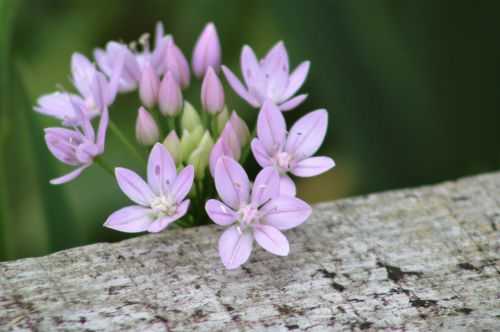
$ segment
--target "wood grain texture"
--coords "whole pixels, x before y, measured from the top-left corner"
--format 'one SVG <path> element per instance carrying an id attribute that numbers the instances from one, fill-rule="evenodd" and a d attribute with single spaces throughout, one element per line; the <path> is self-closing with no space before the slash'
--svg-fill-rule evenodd
<path id="1" fill-rule="evenodd" d="M 291 243 L 291 254 L 285 258 L 274 256 L 255 246 L 251 259 L 242 269 L 226 271 L 218 259 L 217 242 L 222 229 L 214 226 L 164 232 L 157 235 L 148 235 L 114 244 L 103 243 L 68 250 L 43 257 L 0 263 L 0 329 L 17 331 L 90 330 L 176 331 L 195 330 L 309 330 L 313 331 L 394 329 L 409 330 L 500 330 L 499 228 L 500 224 L 500 172 L 432 186 L 376 194 L 317 205 L 311 218 L 302 226 L 286 233 Z"/>

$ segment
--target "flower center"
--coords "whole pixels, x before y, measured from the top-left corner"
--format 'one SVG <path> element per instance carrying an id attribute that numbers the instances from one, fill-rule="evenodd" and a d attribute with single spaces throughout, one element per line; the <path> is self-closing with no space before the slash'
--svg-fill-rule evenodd
<path id="1" fill-rule="evenodd" d="M 275 161 L 277 166 L 284 171 L 290 169 L 293 157 L 290 153 L 286 152 L 279 152 L 275 157 Z"/>
<path id="2" fill-rule="evenodd" d="M 162 195 L 154 198 L 150 205 L 152 210 L 159 216 L 169 216 L 173 215 L 176 211 L 177 207 L 173 198 L 169 195 L 165 196 L 166 195 Z"/>
<path id="3" fill-rule="evenodd" d="M 242 225 L 247 226 L 248 226 L 256 222 L 260 219 L 260 215 L 259 210 L 252 205 L 251 204 L 243 207 L 239 210 L 240 221 Z"/>

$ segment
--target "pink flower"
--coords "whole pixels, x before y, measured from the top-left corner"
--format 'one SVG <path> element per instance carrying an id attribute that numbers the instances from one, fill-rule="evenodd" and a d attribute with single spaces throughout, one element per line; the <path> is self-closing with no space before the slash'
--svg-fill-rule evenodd
<path id="1" fill-rule="evenodd" d="M 159 89 L 159 93 L 158 100 L 159 108 L 161 113 L 166 116 L 174 116 L 178 115 L 181 111 L 183 106 L 183 98 L 182 93 L 180 87 L 178 83 L 173 76 L 170 71 L 167 71 L 161 82 Z"/>
<path id="2" fill-rule="evenodd" d="M 203 109 L 212 115 L 216 114 L 222 111 L 225 105 L 225 99 L 224 92 L 221 81 L 217 76 L 212 67 L 209 67 L 206 72 L 202 85 L 201 92 L 201 100 L 203 107 Z"/>
<path id="3" fill-rule="evenodd" d="M 188 88 L 190 81 L 190 72 L 189 65 L 183 53 L 173 41 L 174 40 L 170 40 L 166 47 L 166 52 L 163 64 L 165 72 L 170 71 L 175 79 L 182 88 Z"/>
<path id="4" fill-rule="evenodd" d="M 219 159 L 223 156 L 227 156 L 233 159 L 235 158 L 231 149 L 223 137 L 220 137 L 214 145 L 210 154 L 209 164 L 210 172 L 213 178 L 215 175 L 215 168 Z"/>
<path id="5" fill-rule="evenodd" d="M 201 34 L 197 41 L 193 52 L 192 63 L 193 70 L 196 76 L 200 78 L 204 76 L 208 68 L 211 67 L 215 70 L 219 70 L 221 63 L 221 47 L 215 26 L 213 23 L 208 23 Z"/>
<path id="6" fill-rule="evenodd" d="M 257 162 L 263 167 L 273 166 L 280 172 L 280 194 L 294 196 L 296 191 L 294 182 L 286 175 L 290 173 L 300 177 L 310 177 L 323 173 L 336 165 L 330 157 L 311 157 L 319 148 L 325 138 L 328 122 L 328 115 L 326 110 L 322 109 L 311 112 L 302 117 L 293 125 L 288 134 L 284 117 L 276 105 L 266 102 L 260 112 L 257 121 L 257 137 L 251 143 L 252 152 Z"/>
<path id="7" fill-rule="evenodd" d="M 194 170 L 192 166 L 185 167 L 178 175 L 174 161 L 165 147 L 158 142 L 153 148 L 149 157 L 147 169 L 147 183 L 133 171 L 123 168 L 115 168 L 115 174 L 119 187 L 131 200 L 138 204 L 123 208 L 113 213 L 103 226 L 116 230 L 129 233 L 148 231 L 153 233 L 159 232 L 173 222 L 184 216 L 188 209 L 190 201 L 186 197 L 193 183 L 194 175 Z"/>
<path id="8" fill-rule="evenodd" d="M 155 107 L 158 102 L 158 98 L 160 86 L 160 79 L 158 75 L 155 70 L 150 63 L 146 63 L 143 68 L 141 80 L 139 84 L 139 95 L 142 102 L 146 107 L 151 108 Z"/>
<path id="9" fill-rule="evenodd" d="M 215 172 L 215 185 L 222 202 L 214 199 L 207 201 L 205 208 L 209 216 L 216 224 L 225 226 L 233 225 L 224 232 L 219 241 L 219 254 L 225 267 L 229 269 L 236 269 L 247 261 L 251 253 L 254 238 L 260 246 L 271 253 L 282 256 L 289 255 L 289 244 L 287 238 L 279 231 L 293 228 L 304 222 L 309 216 L 311 212 L 311 207 L 303 201 L 295 197 L 279 196 L 279 174 L 275 168 L 269 167 L 262 170 L 257 176 L 250 194 L 250 183 L 247 175 L 242 167 L 231 158 L 223 156 L 218 160 Z"/>
<path id="10" fill-rule="evenodd" d="M 252 49 L 248 46 L 244 46 L 241 55 L 241 69 L 245 82 L 246 88 L 241 82 L 227 67 L 222 66 L 223 71 L 229 83 L 234 90 L 238 94 L 252 106 L 259 109 L 267 99 L 276 104 L 283 111 L 291 110 L 300 104 L 308 96 L 305 94 L 293 97 L 305 81 L 309 70 L 310 63 L 306 61 L 302 63 L 289 75 L 289 64 L 288 55 L 283 43 L 279 42 L 267 53 L 266 57 L 259 62 L 256 57 Z"/>
<path id="11" fill-rule="evenodd" d="M 109 117 L 107 107 L 103 110 L 96 138 L 94 130 L 88 118 L 84 116 L 82 111 L 77 104 L 72 105 L 80 118 L 79 122 L 82 129 L 76 127 L 72 130 L 65 128 L 45 128 L 45 138 L 48 148 L 55 157 L 67 165 L 78 166 L 75 170 L 64 176 L 51 180 L 50 184 L 61 184 L 72 180 L 82 173 L 82 171 L 93 163 L 93 159 L 104 152 L 106 130 L 108 125 Z"/>
<path id="12" fill-rule="evenodd" d="M 135 132 L 137 141 L 142 145 L 147 146 L 151 146 L 158 141 L 160 136 L 159 129 L 154 119 L 151 115 L 145 108 L 141 106 L 138 111 L 138 116 L 137 116 Z"/>

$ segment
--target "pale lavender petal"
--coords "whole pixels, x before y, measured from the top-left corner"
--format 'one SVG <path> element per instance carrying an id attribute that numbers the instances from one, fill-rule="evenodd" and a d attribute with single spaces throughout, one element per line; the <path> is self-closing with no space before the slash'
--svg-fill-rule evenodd
<path id="1" fill-rule="evenodd" d="M 295 97 L 279 105 L 280 110 L 283 111 L 288 111 L 293 109 L 303 102 L 308 96 L 308 94 L 303 94 Z"/>
<path id="2" fill-rule="evenodd" d="M 225 156 L 227 156 L 234 159 L 234 156 L 231 149 L 228 145 L 223 138 L 219 138 L 213 147 L 210 156 L 209 164 L 211 176 L 214 177 L 216 164 L 220 157 Z"/>
<path id="3" fill-rule="evenodd" d="M 263 215 L 262 220 L 263 224 L 272 226 L 280 230 L 284 230 L 296 227 L 304 222 L 310 215 L 312 211 L 311 207 L 303 201 L 295 197 L 278 196 L 262 207 L 260 210 Z"/>
<path id="4" fill-rule="evenodd" d="M 279 69 L 283 69 L 287 75 L 289 71 L 289 64 L 288 55 L 284 44 L 281 40 L 270 50 L 262 61 L 262 68 L 265 74 L 270 76 Z"/>
<path id="5" fill-rule="evenodd" d="M 246 146 L 250 139 L 250 132 L 247 125 L 246 124 L 238 115 L 235 110 L 234 112 L 233 110 L 230 117 L 229 122 L 231 122 L 233 128 L 238 137 L 241 148 L 242 147 Z"/>
<path id="6" fill-rule="evenodd" d="M 133 201 L 139 205 L 148 206 L 155 196 L 146 182 L 138 175 L 134 172 L 130 170 L 123 168 L 117 167 L 119 168 L 115 168 L 115 175 L 119 186 L 123 193 Z"/>
<path id="7" fill-rule="evenodd" d="M 271 226 L 265 225 L 259 225 L 254 228 L 253 236 L 254 234 L 255 239 L 260 246 L 269 252 L 276 255 L 283 256 L 287 256 L 289 253 L 289 243 L 287 239 L 280 231 L 275 228 Z"/>
<path id="8" fill-rule="evenodd" d="M 155 233 L 159 232 L 165 228 L 170 224 L 183 217 L 187 212 L 190 202 L 189 200 L 184 200 L 177 208 L 177 212 L 173 215 L 160 218 L 154 221 L 148 229 L 148 232 Z"/>
<path id="9" fill-rule="evenodd" d="M 264 168 L 265 167 L 272 166 L 272 158 L 267 152 L 264 146 L 260 140 L 256 138 L 254 138 L 251 143 L 251 147 L 253 155 L 259 165 Z"/>
<path id="10" fill-rule="evenodd" d="M 168 192 L 168 187 L 172 184 L 176 177 L 176 166 L 168 150 L 160 143 L 156 143 L 153 148 L 148 159 L 147 172 L 148 183 L 153 192 L 158 195 Z"/>
<path id="11" fill-rule="evenodd" d="M 285 148 L 287 152 L 294 154 L 300 158 L 308 157 L 314 154 L 319 148 L 325 137 L 328 124 L 328 112 L 324 109 L 320 109 L 307 114 L 298 120 L 292 127 L 289 132 Z"/>
<path id="12" fill-rule="evenodd" d="M 85 142 L 87 143 L 79 144 L 76 148 L 76 157 L 80 164 L 90 164 L 93 162 L 93 158 L 100 153 L 98 148 L 95 144 Z"/>
<path id="13" fill-rule="evenodd" d="M 249 87 L 253 85 L 258 86 L 262 86 L 264 79 L 264 77 L 257 59 L 253 51 L 249 46 L 245 45 L 242 50 L 241 59 L 241 68 L 244 79 L 246 83 L 247 87 Z"/>
<path id="14" fill-rule="evenodd" d="M 304 61 L 292 72 L 288 79 L 287 83 L 286 88 L 281 97 L 283 101 L 287 100 L 293 96 L 300 88 L 303 84 L 307 77 L 309 71 L 310 65 L 310 61 Z"/>
<path id="15" fill-rule="evenodd" d="M 205 209 L 210 219 L 215 223 L 222 226 L 226 226 L 231 224 L 235 221 L 237 216 L 235 211 L 233 210 L 222 202 L 214 199 L 211 199 L 206 202 Z"/>
<path id="16" fill-rule="evenodd" d="M 160 86 L 160 79 L 156 71 L 149 62 L 146 62 L 143 69 L 141 80 L 139 86 L 139 95 L 142 102 L 145 106 L 151 108 L 155 106 L 158 101 L 158 97 Z"/>
<path id="17" fill-rule="evenodd" d="M 241 153 L 241 148 L 238 137 L 233 127 L 232 126 L 231 122 L 228 121 L 225 125 L 225 126 L 220 136 L 220 138 L 224 140 L 230 148 L 232 152 L 232 156 L 233 156 L 235 160 L 239 160 Z"/>
<path id="18" fill-rule="evenodd" d="M 183 200 L 189 192 L 192 186 L 194 177 L 194 169 L 192 165 L 189 165 L 183 169 L 179 174 L 172 184 L 170 191 L 176 202 L 179 202 Z"/>
<path id="19" fill-rule="evenodd" d="M 247 175 L 242 166 L 234 160 L 226 156 L 222 156 L 217 163 L 215 171 L 215 183 L 217 191 L 222 201 L 235 210 L 239 209 L 241 203 L 246 203 L 249 195 L 249 180 Z"/>
<path id="20" fill-rule="evenodd" d="M 165 71 L 171 71 L 172 75 L 176 80 L 182 88 L 186 88 L 189 84 L 190 80 L 190 76 L 189 65 L 186 59 L 181 51 L 173 42 L 169 42 L 166 48 L 166 54 L 164 63 Z"/>
<path id="21" fill-rule="evenodd" d="M 202 84 L 201 93 L 201 102 L 204 110 L 213 115 L 223 110 L 225 103 L 225 97 L 223 88 L 220 80 L 212 67 L 208 67 Z"/>
<path id="22" fill-rule="evenodd" d="M 318 175 L 327 171 L 335 166 L 335 162 L 331 158 L 327 157 L 319 156 L 321 157 L 314 157 L 308 158 L 301 160 L 296 163 L 291 171 L 292 174 L 297 176 L 304 177 L 309 177 Z"/>
<path id="23" fill-rule="evenodd" d="M 96 143 L 98 148 L 99 148 L 99 153 L 103 153 L 105 146 L 105 141 L 106 133 L 109 121 L 109 114 L 108 109 L 109 108 L 105 107 L 102 112 L 101 118 L 99 124 L 97 135 L 97 139 Z"/>
<path id="24" fill-rule="evenodd" d="M 74 94 L 57 92 L 45 95 L 39 98 L 37 102 L 38 102 L 38 106 L 33 109 L 37 112 L 51 116 L 65 121 L 69 121 L 74 119 L 75 115 L 70 102 L 70 98 L 74 100 L 75 102 L 80 104 L 83 103 L 83 99 L 79 96 Z"/>
<path id="25" fill-rule="evenodd" d="M 268 154 L 273 155 L 284 147 L 286 135 L 286 123 L 283 115 L 277 107 L 272 102 L 266 101 L 259 113 L 257 121 L 257 131 L 258 137 Z"/>
<path id="26" fill-rule="evenodd" d="M 74 179 L 81 174 L 83 170 L 89 166 L 91 165 L 89 164 L 85 165 L 83 165 L 79 167 L 71 172 L 61 177 L 50 180 L 50 183 L 54 185 L 57 185 L 65 183 L 70 181 Z"/>
<path id="27" fill-rule="evenodd" d="M 155 48 L 158 48 L 160 44 L 164 37 L 164 28 L 163 23 L 159 21 L 159 22 L 156 23 L 155 30 Z"/>
<path id="28" fill-rule="evenodd" d="M 136 120 L 135 133 L 137 141 L 142 145 L 147 146 L 151 146 L 157 142 L 158 142 L 160 135 L 158 125 L 153 117 L 145 108 L 141 106 L 138 111 L 138 115 Z"/>
<path id="29" fill-rule="evenodd" d="M 90 92 L 96 108 L 100 113 L 104 107 L 107 107 L 110 93 L 109 89 L 109 85 L 107 80 L 103 73 L 96 71 L 90 83 Z"/>
<path id="30" fill-rule="evenodd" d="M 286 50 L 283 43 L 279 41 L 262 61 L 262 68 L 267 78 L 266 93 L 272 100 L 278 102 L 283 100 L 281 97 L 285 89 L 288 82 L 288 74 L 289 70 L 288 57 Z"/>
<path id="31" fill-rule="evenodd" d="M 72 74 L 72 79 L 73 83 L 78 90 L 82 95 L 86 97 L 91 95 L 90 87 L 90 83 L 93 78 L 96 70 L 93 64 L 83 55 L 79 53 L 74 53 L 71 60 Z"/>
<path id="32" fill-rule="evenodd" d="M 222 66 L 222 70 L 228 82 L 235 92 L 252 106 L 255 107 L 259 107 L 260 105 L 259 101 L 254 98 L 247 90 L 243 85 L 239 79 L 234 75 L 232 71 L 229 70 L 226 66 Z"/>
<path id="33" fill-rule="evenodd" d="M 45 131 L 45 140 L 48 147 L 51 153 L 58 159 L 64 163 L 76 166 L 80 164 L 76 157 L 76 146 L 82 142 L 82 136 L 80 133 L 64 128 L 46 128 Z"/>
<path id="34" fill-rule="evenodd" d="M 129 233 L 135 233 L 139 232 L 146 231 L 154 220 L 154 214 L 151 209 L 136 205 L 123 208 L 117 211 L 110 215 L 104 224 L 105 227 L 119 231 Z"/>
<path id="35" fill-rule="evenodd" d="M 289 196 L 293 197 L 296 196 L 296 186 L 294 182 L 290 177 L 286 175 L 282 175 L 281 177 L 280 175 L 280 187 L 279 194 L 282 196 Z"/>
<path id="36" fill-rule="evenodd" d="M 258 206 L 260 206 L 278 195 L 279 191 L 279 183 L 280 185 L 279 174 L 275 167 L 266 167 L 258 173 L 253 185 L 252 192 L 252 203 Z"/>
<path id="37" fill-rule="evenodd" d="M 235 226 L 232 226 L 223 233 L 219 241 L 219 254 L 223 264 L 228 269 L 234 269 L 239 267 L 247 261 L 251 253 L 253 242 L 253 235 L 248 231 L 241 231 L 239 227 Z"/>
<path id="38" fill-rule="evenodd" d="M 158 74 L 162 74 L 164 72 L 163 63 L 164 58 L 166 53 L 166 49 L 168 45 L 168 44 L 172 42 L 172 37 L 169 35 L 161 38 L 161 40 L 157 41 L 155 44 L 155 49 L 151 55 L 150 60 L 151 64 Z"/>
<path id="39" fill-rule="evenodd" d="M 192 63 L 193 71 L 197 77 L 202 77 L 210 66 L 215 70 L 219 69 L 221 62 L 221 47 L 215 26 L 213 23 L 208 23 L 201 34 L 197 41 L 193 52 Z"/>

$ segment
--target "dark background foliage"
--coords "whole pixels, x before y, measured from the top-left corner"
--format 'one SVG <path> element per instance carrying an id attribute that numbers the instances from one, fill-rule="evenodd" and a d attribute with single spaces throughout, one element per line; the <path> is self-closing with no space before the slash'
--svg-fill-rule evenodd
<path id="1" fill-rule="evenodd" d="M 58 83 L 68 87 L 70 55 L 77 50 L 90 57 L 95 47 L 103 47 L 108 40 L 133 41 L 145 32 L 152 32 L 156 21 L 162 21 L 189 58 L 197 35 L 208 21 L 216 23 L 223 48 L 223 63 L 239 72 L 239 56 L 242 45 L 250 44 L 260 57 L 277 41 L 285 40 L 293 66 L 308 58 L 312 63 L 309 77 L 303 89 L 311 95 L 301 107 L 286 114 L 289 123 L 309 110 L 327 108 L 330 115 L 329 133 L 320 153 L 334 157 L 338 165 L 331 172 L 316 178 L 299 181 L 299 195 L 312 203 L 383 190 L 433 183 L 466 175 L 496 170 L 500 167 L 500 61 L 500 2 L 436 0 L 406 1 L 156 1 L 88 0 L 70 1 L 0 0 L 0 260 L 43 254 L 68 247 L 101 241 L 115 241 L 128 236 L 103 228 L 102 223 L 111 212 L 128 203 L 111 177 L 96 167 L 91 168 L 75 181 L 61 187 L 49 186 L 48 180 L 69 170 L 50 155 L 43 140 L 43 127 L 58 124 L 32 111 L 36 98 L 55 89 Z M 113 118 L 131 135 L 138 105 L 136 94 L 120 97 L 111 110 Z M 135 167 L 131 159 L 110 134 L 105 157 L 115 164 Z M 226 92 L 228 104 L 253 124 L 255 113 L 228 88 Z M 199 104 L 198 91 L 192 91 L 186 98 Z"/>

